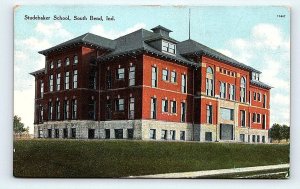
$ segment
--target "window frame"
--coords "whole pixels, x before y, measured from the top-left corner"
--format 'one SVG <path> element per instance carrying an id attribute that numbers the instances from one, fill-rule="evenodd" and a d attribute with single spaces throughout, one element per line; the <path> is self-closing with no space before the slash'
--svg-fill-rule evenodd
<path id="1" fill-rule="evenodd" d="M 117 72 L 116 77 L 116 79 L 119 80 L 124 80 L 125 78 L 125 68 L 118 68 L 116 74 Z M 121 72 L 122 71 L 124 72 Z"/>

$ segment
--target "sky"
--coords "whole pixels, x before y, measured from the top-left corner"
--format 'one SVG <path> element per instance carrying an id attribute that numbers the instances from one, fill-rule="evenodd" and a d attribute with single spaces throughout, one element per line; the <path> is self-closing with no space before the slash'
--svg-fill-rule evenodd
<path id="1" fill-rule="evenodd" d="M 173 31 L 170 36 L 179 41 L 188 40 L 188 12 L 191 7 L 191 39 L 199 42 L 224 54 L 261 71 L 261 81 L 273 87 L 271 91 L 271 124 L 276 123 L 290 125 L 290 10 L 286 7 L 273 6 L 249 7 L 214 7 L 204 6 L 200 7 L 174 6 L 166 7 L 160 6 L 53 6 L 20 6 L 15 8 L 14 17 L 14 114 L 20 116 L 25 126 L 30 126 L 30 132 L 33 133 L 34 105 L 34 77 L 28 74 L 45 66 L 45 57 L 38 52 L 88 32 L 112 39 L 119 37 L 142 28 L 149 30 L 157 25 L 161 25 Z M 90 16 L 99 17 L 113 16 L 115 21 L 89 21 Z M 25 15 L 32 16 L 49 16 L 51 20 L 25 20 Z M 54 15 L 59 16 L 70 16 L 71 20 L 53 20 Z M 74 16 L 82 17 L 86 16 L 89 20 L 72 20 Z"/>

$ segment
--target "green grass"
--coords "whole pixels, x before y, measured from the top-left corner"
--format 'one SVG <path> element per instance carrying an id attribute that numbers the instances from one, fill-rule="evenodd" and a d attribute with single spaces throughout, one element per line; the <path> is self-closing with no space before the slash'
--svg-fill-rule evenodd
<path id="1" fill-rule="evenodd" d="M 230 143 L 209 143 L 187 142 L 155 142 L 133 141 L 117 140 L 113 141 L 101 140 L 19 140 L 14 142 L 14 176 L 19 177 L 118 177 L 122 177 L 152 174 L 207 170 L 268 165 L 289 163 L 289 145 L 271 145 L 263 144 L 257 145 Z"/>

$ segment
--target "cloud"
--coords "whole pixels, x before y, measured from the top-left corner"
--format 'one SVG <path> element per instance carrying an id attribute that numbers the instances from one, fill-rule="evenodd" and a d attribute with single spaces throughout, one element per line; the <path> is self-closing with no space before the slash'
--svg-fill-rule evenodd
<path id="1" fill-rule="evenodd" d="M 50 47 L 51 45 L 47 39 L 39 39 L 35 37 L 31 37 L 24 39 L 20 41 L 19 40 L 19 45 L 22 45 L 22 47 L 28 50 L 32 51 L 36 51 L 43 50 Z"/>
<path id="2" fill-rule="evenodd" d="M 35 31 L 38 33 L 40 33 L 47 37 L 60 36 L 58 37 L 64 38 L 68 38 L 72 37 L 72 34 L 70 32 L 63 28 L 63 25 L 59 22 L 57 21 L 51 24 L 45 24 L 41 22 L 38 22 L 35 28 Z"/>
<path id="3" fill-rule="evenodd" d="M 271 93 L 271 123 L 289 124 L 290 118 L 290 96 L 289 98 L 290 90 L 290 41 L 289 37 L 285 37 L 280 28 L 274 25 L 266 23 L 260 23 L 251 28 L 249 37 L 245 38 L 237 38 L 229 40 L 226 44 L 226 48 L 219 50 L 220 52 L 241 62 L 251 66 L 261 71 L 260 80 L 272 86 Z"/>
<path id="4" fill-rule="evenodd" d="M 121 36 L 123 36 L 127 34 L 135 31 L 139 29 L 147 27 L 146 26 L 146 24 L 142 23 L 138 23 L 133 26 L 122 31 L 110 30 L 105 29 L 102 24 L 95 25 L 91 27 L 90 32 L 97 35 L 111 39 L 115 39 Z"/>

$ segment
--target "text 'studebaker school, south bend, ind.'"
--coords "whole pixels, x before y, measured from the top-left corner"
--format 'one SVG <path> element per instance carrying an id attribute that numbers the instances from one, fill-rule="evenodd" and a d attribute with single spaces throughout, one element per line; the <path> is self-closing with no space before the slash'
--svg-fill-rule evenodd
<path id="1" fill-rule="evenodd" d="M 260 81 L 260 71 L 226 56 L 202 44 L 191 39 L 180 42 L 170 37 L 171 30 L 159 25 L 150 30 L 141 29 L 113 40 L 89 33 L 80 36 L 48 49 L 38 52 L 45 56 L 45 68 L 31 73 L 35 78 L 35 96 L 34 137 L 39 138 L 111 139 L 164 140 L 187 141 L 227 141 L 257 143 L 268 143 L 268 131 L 270 123 L 270 87 Z"/>

